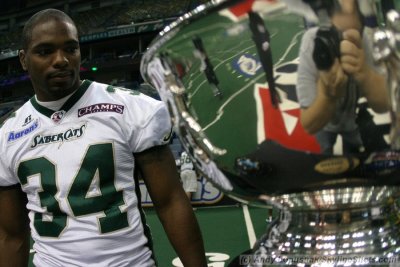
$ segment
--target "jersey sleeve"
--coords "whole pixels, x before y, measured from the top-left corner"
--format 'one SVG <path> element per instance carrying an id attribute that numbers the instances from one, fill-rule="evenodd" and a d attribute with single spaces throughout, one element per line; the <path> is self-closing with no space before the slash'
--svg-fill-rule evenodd
<path id="1" fill-rule="evenodd" d="M 141 152 L 152 147 L 162 145 L 168 144 L 172 135 L 172 130 L 170 117 L 168 112 L 163 102 L 153 99 L 141 103 L 141 115 L 137 113 L 133 119 L 135 122 L 135 126 L 131 130 L 130 138 L 129 142 L 133 153 L 137 152 Z"/>
<path id="2" fill-rule="evenodd" d="M 4 141 L 5 140 L 0 140 L 0 187 L 5 186 L 9 186 L 14 185 L 19 183 L 19 181 L 14 177 L 13 176 L 11 171 L 9 167 L 11 165 L 6 163 L 7 152 L 5 146 Z M 4 135 L 2 131 L 0 130 L 1 135 L 0 136 L 3 139 Z"/>

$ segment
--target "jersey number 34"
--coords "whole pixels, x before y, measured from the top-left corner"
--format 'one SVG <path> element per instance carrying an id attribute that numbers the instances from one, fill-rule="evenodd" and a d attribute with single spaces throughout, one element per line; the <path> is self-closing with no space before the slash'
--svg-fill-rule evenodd
<path id="1" fill-rule="evenodd" d="M 79 170 L 76 175 L 67 196 L 67 201 L 75 217 L 83 216 L 98 213 L 102 213 L 98 218 L 99 231 L 103 234 L 112 232 L 123 228 L 128 227 L 127 213 L 121 211 L 120 207 L 125 205 L 122 191 L 117 191 L 114 184 L 115 178 L 115 172 L 113 156 L 113 146 L 109 143 L 104 144 L 97 144 L 89 146 Z M 59 237 L 67 225 L 67 214 L 61 210 L 60 205 L 55 196 L 58 192 L 56 181 L 56 165 L 43 156 L 38 158 L 32 159 L 20 163 L 17 172 L 22 186 L 26 186 L 28 182 L 28 178 L 34 175 L 40 175 L 42 189 L 38 193 L 42 207 L 47 211 L 44 217 L 42 213 L 34 212 L 34 227 L 39 235 L 45 237 Z M 99 179 L 98 183 L 100 192 L 94 195 L 88 195 L 94 176 Z"/>

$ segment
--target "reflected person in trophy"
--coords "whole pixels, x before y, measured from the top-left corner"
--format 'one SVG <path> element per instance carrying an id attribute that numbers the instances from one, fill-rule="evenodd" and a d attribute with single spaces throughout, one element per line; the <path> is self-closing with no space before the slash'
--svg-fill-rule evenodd
<path id="1" fill-rule="evenodd" d="M 388 111 L 388 99 L 385 78 L 373 66 L 372 52 L 367 39 L 363 32 L 363 18 L 356 0 L 348 0 L 344 1 L 332 1 L 331 7 L 326 9 L 327 21 L 333 25 L 323 25 L 307 30 L 303 36 L 300 49 L 300 59 L 296 91 L 301 107 L 301 123 L 307 132 L 315 135 L 321 147 L 322 153 L 331 155 L 338 135 L 342 136 L 343 148 L 343 153 L 357 153 L 363 151 L 363 145 L 356 117 L 357 104 L 360 97 L 365 97 L 370 108 L 379 114 Z M 324 57 L 328 51 L 330 58 Z"/>

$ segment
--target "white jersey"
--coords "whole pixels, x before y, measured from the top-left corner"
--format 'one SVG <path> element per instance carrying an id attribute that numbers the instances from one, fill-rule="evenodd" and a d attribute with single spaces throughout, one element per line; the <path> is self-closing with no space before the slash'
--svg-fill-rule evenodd
<path id="1" fill-rule="evenodd" d="M 28 204 L 31 232 L 35 248 L 34 265 L 42 267 L 84 266 L 89 267 L 112 266 L 154 266 L 151 242 L 140 205 L 139 186 L 134 175 L 134 153 L 142 151 L 154 146 L 168 144 L 171 131 L 170 119 L 163 103 L 139 93 L 94 82 L 84 81 L 78 90 L 72 95 L 57 113 L 42 106 L 33 98 L 18 110 L 13 118 L 8 119 L 0 130 L 0 186 L 9 186 L 19 183 L 28 197 Z"/>

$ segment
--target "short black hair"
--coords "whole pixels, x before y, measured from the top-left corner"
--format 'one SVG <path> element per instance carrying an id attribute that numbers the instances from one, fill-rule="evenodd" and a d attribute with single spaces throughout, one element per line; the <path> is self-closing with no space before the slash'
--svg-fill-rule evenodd
<path id="1" fill-rule="evenodd" d="M 67 14 L 60 10 L 56 9 L 53 9 L 49 8 L 51 9 L 46 9 L 38 12 L 33 15 L 26 23 L 22 31 L 21 44 L 23 50 L 27 50 L 32 39 L 32 31 L 35 26 L 40 23 L 46 21 L 53 20 L 60 21 L 64 21 L 70 23 L 76 27 L 75 23 L 74 22 Z"/>

